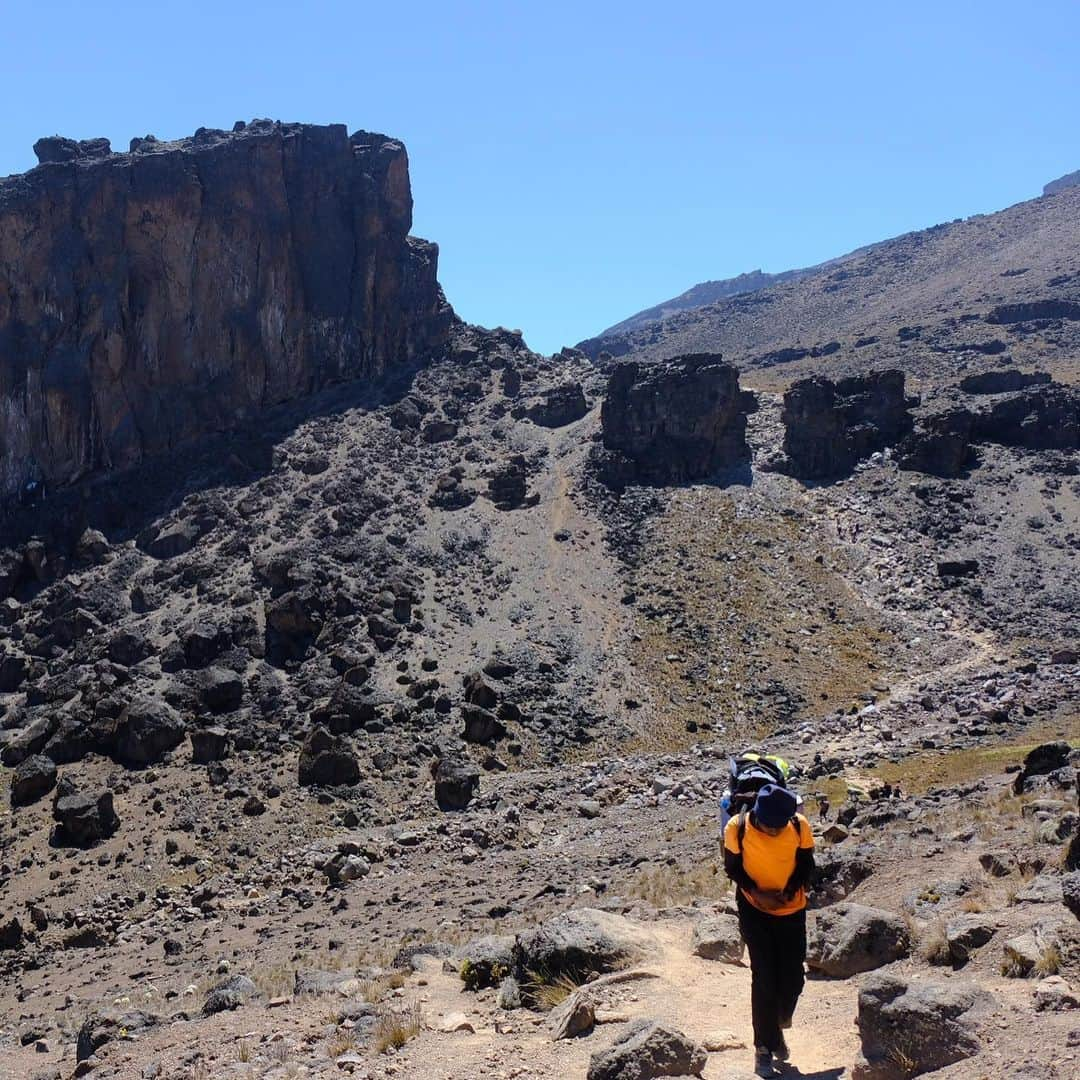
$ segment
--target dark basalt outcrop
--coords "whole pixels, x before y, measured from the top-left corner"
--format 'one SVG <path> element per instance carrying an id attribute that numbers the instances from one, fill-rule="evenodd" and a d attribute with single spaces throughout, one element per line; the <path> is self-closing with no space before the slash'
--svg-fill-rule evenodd
<path id="1" fill-rule="evenodd" d="M 986 317 L 988 323 L 996 325 L 1008 325 L 1033 320 L 1057 320 L 1080 321 L 1080 303 L 1057 299 L 1048 299 L 999 305 L 992 309 Z"/>
<path id="2" fill-rule="evenodd" d="M 230 133 L 201 129 L 194 137 L 171 143 L 138 138 L 129 154 L 112 153 L 106 140 L 43 139 L 36 145 L 40 166 L 0 182 L 0 497 L 21 491 L 33 480 L 52 488 L 100 469 L 124 468 L 207 433 L 230 430 L 272 405 L 301 397 L 338 380 L 375 377 L 389 367 L 422 359 L 444 347 L 453 316 L 436 282 L 437 247 L 409 236 L 412 206 L 406 149 L 386 136 L 329 127 L 256 121 Z"/>
<path id="3" fill-rule="evenodd" d="M 754 409 L 754 395 L 740 390 L 737 368 L 721 362 L 720 354 L 693 354 L 652 365 L 620 364 L 611 374 L 601 411 L 602 445 L 601 476 L 614 488 L 632 483 L 657 484 L 689 482 L 705 478 L 750 460 L 746 438 L 747 414 Z"/>
<path id="4" fill-rule="evenodd" d="M 904 374 L 896 369 L 834 381 L 823 377 L 815 377 L 795 382 L 784 395 L 782 416 L 785 432 L 783 448 L 787 459 L 785 470 L 803 480 L 826 480 L 848 475 L 859 461 L 900 441 L 911 429 L 913 424 L 904 388 Z"/>
<path id="5" fill-rule="evenodd" d="M 990 403 L 977 407 L 957 403 L 919 418 L 915 428 L 899 447 L 898 460 L 901 467 L 954 478 L 973 463 L 973 444 L 983 442 L 1034 450 L 1070 451 L 1080 448 L 1080 392 L 1072 387 L 1050 382 L 1040 382 L 1018 391 L 998 394 Z"/>
<path id="6" fill-rule="evenodd" d="M 979 373 L 962 378 L 959 385 L 963 392 L 973 394 L 994 394 L 1010 392 L 1050 383 L 1052 377 L 1046 372 L 1026 373 L 1011 369 L 1004 369 Z"/>

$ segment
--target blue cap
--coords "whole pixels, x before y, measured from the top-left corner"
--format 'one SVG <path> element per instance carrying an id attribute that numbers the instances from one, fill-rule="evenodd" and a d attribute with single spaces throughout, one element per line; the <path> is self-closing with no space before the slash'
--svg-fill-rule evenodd
<path id="1" fill-rule="evenodd" d="M 757 794 L 754 806 L 754 812 L 757 822 L 769 828 L 776 828 L 786 825 L 797 812 L 797 799 L 791 791 L 777 785 L 767 784 L 762 787 Z"/>

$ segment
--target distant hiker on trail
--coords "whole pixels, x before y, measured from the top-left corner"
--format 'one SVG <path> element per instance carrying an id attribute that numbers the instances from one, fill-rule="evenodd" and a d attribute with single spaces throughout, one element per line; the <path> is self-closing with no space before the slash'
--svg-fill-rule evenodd
<path id="1" fill-rule="evenodd" d="M 759 789 L 751 811 L 745 809 L 727 822 L 724 832 L 725 872 L 736 883 L 740 928 L 750 955 L 752 979 L 751 998 L 756 1071 L 759 1076 L 776 1076 L 774 1061 L 786 1062 L 790 1054 L 782 1031 L 790 1028 L 797 1001 L 803 989 L 806 948 L 806 890 L 814 871 L 812 830 L 806 818 L 798 812 L 797 796 L 784 786 L 769 784 Z"/>

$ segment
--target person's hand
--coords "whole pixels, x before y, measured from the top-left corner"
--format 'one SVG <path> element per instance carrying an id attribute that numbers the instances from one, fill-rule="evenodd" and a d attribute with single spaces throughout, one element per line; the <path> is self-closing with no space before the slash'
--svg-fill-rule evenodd
<path id="1" fill-rule="evenodd" d="M 758 905 L 762 909 L 768 911 L 773 911 L 783 906 L 785 902 L 782 893 L 777 890 L 769 890 L 753 889 L 751 897 Z"/>

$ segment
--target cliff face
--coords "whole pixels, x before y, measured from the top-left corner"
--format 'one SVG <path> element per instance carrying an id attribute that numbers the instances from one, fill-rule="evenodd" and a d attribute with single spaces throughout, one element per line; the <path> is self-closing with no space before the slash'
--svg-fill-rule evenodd
<path id="1" fill-rule="evenodd" d="M 307 394 L 337 380 L 369 377 L 442 348 L 453 317 L 437 283 L 437 248 L 409 236 L 412 206 L 406 151 L 396 140 L 334 125 L 325 127 L 258 121 L 229 133 L 203 130 L 175 144 L 137 138 L 127 154 L 112 154 L 105 140 L 44 139 L 34 147 L 42 164 L 25 174 L 0 181 L 0 497 L 20 490 L 31 478 L 62 485 L 98 468 L 122 468 L 210 431 L 228 430 L 269 406 Z"/>

